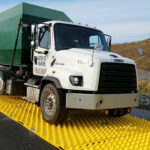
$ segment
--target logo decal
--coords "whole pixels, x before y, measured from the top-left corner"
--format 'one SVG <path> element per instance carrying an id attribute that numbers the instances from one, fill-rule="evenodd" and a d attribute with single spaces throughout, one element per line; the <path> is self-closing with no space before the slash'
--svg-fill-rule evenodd
<path id="1" fill-rule="evenodd" d="M 46 56 L 38 56 L 37 59 L 37 65 L 40 66 L 46 66 Z"/>
<path id="2" fill-rule="evenodd" d="M 121 59 L 114 59 L 115 62 L 125 62 Z"/>

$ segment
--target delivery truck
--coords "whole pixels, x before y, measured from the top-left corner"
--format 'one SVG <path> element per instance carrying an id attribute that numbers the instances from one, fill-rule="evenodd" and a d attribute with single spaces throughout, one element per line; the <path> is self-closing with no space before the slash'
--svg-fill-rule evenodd
<path id="1" fill-rule="evenodd" d="M 40 107 L 44 119 L 51 123 L 57 123 L 62 122 L 66 119 L 68 109 L 103 110 L 105 115 L 118 116 L 122 116 L 130 112 L 132 107 L 137 107 L 139 104 L 137 80 L 137 74 L 136 65 L 134 61 L 111 52 L 111 36 L 103 33 L 102 31 L 87 25 L 76 24 L 63 12 L 25 3 L 22 3 L 5 11 L 0 14 L 0 94 L 19 95 L 26 100 L 34 103 Z"/>

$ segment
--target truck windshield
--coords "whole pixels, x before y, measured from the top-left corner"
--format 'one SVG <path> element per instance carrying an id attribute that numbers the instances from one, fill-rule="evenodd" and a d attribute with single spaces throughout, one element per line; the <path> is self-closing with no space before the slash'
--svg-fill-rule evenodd
<path id="1" fill-rule="evenodd" d="M 71 25 L 59 23 L 58 23 L 54 25 L 55 39 L 55 44 L 56 50 L 63 50 L 73 48 L 93 49 L 95 44 L 100 44 L 102 46 L 102 50 L 104 51 L 108 51 L 108 49 L 106 41 L 104 34 L 100 31 L 97 30 L 84 27 L 77 26 L 75 25 Z"/>

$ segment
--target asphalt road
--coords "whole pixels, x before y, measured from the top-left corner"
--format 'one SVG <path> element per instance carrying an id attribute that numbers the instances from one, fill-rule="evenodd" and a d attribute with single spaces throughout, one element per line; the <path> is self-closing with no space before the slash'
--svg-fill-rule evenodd
<path id="1" fill-rule="evenodd" d="M 1 113 L 0 114 L 0 150 L 56 150 L 56 148 L 55 148 L 48 143 L 31 132 L 26 129 L 22 126 L 14 121 L 10 119 Z"/>
<path id="2" fill-rule="evenodd" d="M 132 111 L 130 115 L 132 116 L 136 116 L 140 118 L 143 118 L 149 121 L 150 121 L 150 111 L 142 109 L 134 108 L 132 108 Z"/>
<path id="3" fill-rule="evenodd" d="M 1 113 L 0 114 L 0 150 L 56 150 L 56 148 L 51 145 L 31 132 L 22 126 Z M 150 121 L 150 111 L 134 108 L 131 113 L 132 116 L 136 116 L 140 118 L 144 118 Z"/>

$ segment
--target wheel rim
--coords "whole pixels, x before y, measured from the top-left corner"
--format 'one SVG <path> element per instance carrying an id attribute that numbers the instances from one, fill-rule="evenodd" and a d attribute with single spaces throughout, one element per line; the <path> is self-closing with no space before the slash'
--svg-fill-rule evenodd
<path id="1" fill-rule="evenodd" d="M 45 110 L 48 115 L 52 115 L 55 114 L 56 108 L 56 99 L 54 94 L 52 93 L 48 94 L 48 96 L 46 97 L 45 106 Z"/>
<path id="2" fill-rule="evenodd" d="M 0 75 L 0 92 L 3 88 L 4 83 L 1 77 Z"/>

